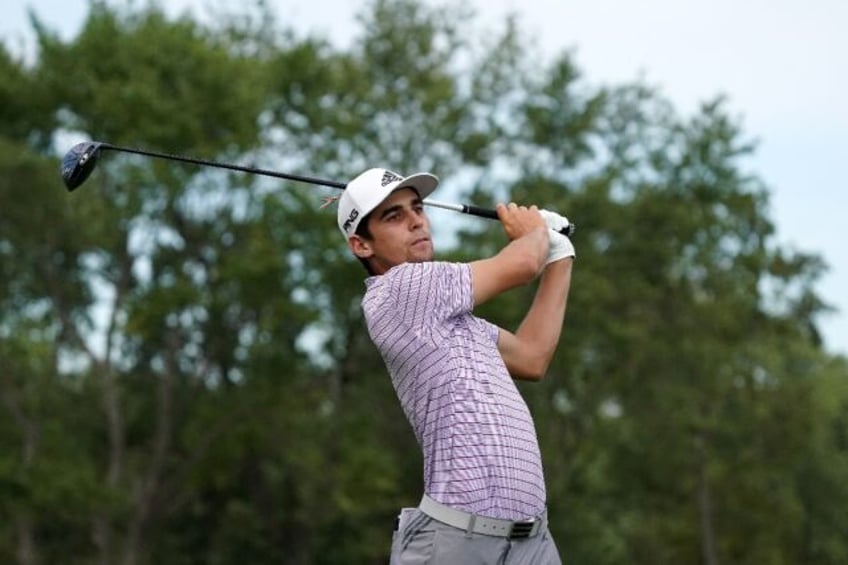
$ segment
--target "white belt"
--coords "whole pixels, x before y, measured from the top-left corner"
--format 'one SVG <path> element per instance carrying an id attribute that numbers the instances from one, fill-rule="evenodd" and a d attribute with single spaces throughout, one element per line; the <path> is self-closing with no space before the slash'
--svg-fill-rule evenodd
<path id="1" fill-rule="evenodd" d="M 422 498 L 419 509 L 432 518 L 438 521 L 470 533 L 472 532 L 492 536 L 516 539 L 533 537 L 539 533 L 544 525 L 545 519 L 544 515 L 527 520 L 515 521 L 482 516 L 455 509 L 437 502 L 425 494 Z"/>

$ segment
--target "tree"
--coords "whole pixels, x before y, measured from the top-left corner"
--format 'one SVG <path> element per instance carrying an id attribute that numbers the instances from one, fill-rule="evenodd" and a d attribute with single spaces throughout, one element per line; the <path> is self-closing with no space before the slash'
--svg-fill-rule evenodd
<path id="1" fill-rule="evenodd" d="M 420 496 L 421 458 L 360 315 L 363 270 L 349 254 L 317 189 L 110 154 L 80 192 L 63 196 L 56 168 L 66 138 L 78 136 L 342 179 L 378 163 L 401 171 L 436 170 L 442 178 L 441 192 L 485 206 L 507 198 L 563 211 L 578 224 L 575 278 L 562 344 L 545 382 L 521 386 L 535 416 L 546 470 L 552 530 L 563 554 L 573 563 L 841 563 L 847 555 L 842 485 L 848 477 L 846 364 L 820 350 L 815 321 L 823 306 L 814 288 L 824 265 L 815 254 L 790 253 L 774 245 L 766 185 L 744 166 L 754 148 L 720 96 L 685 118 L 648 85 L 588 88 L 571 53 L 546 61 L 533 51 L 514 18 L 475 36 L 473 13 L 409 0 L 373 0 L 362 10 L 354 42 L 345 50 L 279 25 L 262 2 L 203 25 L 189 17 L 168 19 L 156 5 L 139 8 L 96 4 L 79 35 L 66 43 L 36 22 L 40 53 L 31 68 L 0 49 L 0 66 L 9 78 L 0 89 L 0 356 L 0 560 L 21 563 L 380 563 L 386 559 L 393 516 Z M 442 259 L 465 260 L 496 252 L 505 242 L 498 224 L 435 214 Z M 527 287 L 504 296 L 477 312 L 508 329 L 517 326 L 534 289 Z"/>

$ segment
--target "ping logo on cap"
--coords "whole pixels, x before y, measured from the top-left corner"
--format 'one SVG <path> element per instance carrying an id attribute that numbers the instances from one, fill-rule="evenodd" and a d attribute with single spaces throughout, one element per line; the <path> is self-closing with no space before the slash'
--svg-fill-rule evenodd
<path id="1" fill-rule="evenodd" d="M 387 170 L 384 173 L 382 177 L 381 184 L 384 187 L 393 182 L 402 180 L 403 178 L 392 172 Z"/>
<path id="2" fill-rule="evenodd" d="M 343 224 L 343 228 L 346 233 L 349 232 L 351 226 L 353 222 L 357 219 L 359 215 L 359 211 L 355 208 L 351 210 L 351 211 L 347 219 Z"/>

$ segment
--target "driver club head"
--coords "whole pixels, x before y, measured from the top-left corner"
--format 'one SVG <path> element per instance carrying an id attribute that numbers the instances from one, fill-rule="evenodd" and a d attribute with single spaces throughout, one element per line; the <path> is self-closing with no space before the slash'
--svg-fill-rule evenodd
<path id="1" fill-rule="evenodd" d="M 74 190 L 80 186 L 90 175 L 96 166 L 99 149 L 104 145 L 99 142 L 83 142 L 74 146 L 67 152 L 62 161 L 61 172 L 64 183 L 69 192 Z"/>

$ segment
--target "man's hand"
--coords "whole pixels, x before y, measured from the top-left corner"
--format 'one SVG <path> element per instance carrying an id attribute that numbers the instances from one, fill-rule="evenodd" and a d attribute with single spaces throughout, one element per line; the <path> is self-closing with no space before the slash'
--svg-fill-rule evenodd
<path id="1" fill-rule="evenodd" d="M 493 257 L 472 262 L 471 267 L 474 304 L 479 305 L 499 294 L 513 288 L 529 283 L 539 275 L 544 267 L 549 247 L 548 229 L 536 206 L 526 207 L 511 203 L 507 205 L 500 203 L 497 207 L 497 213 L 507 235 L 511 241 Z"/>
<path id="2" fill-rule="evenodd" d="M 545 264 L 548 265 L 553 262 L 569 257 L 575 257 L 576 253 L 573 245 L 569 238 L 563 234 L 553 229 L 548 228 L 549 242 L 549 246 L 547 258 Z"/>
<path id="3" fill-rule="evenodd" d="M 547 227 L 546 223 L 538 209 L 535 205 L 529 207 L 519 206 L 513 202 L 508 205 L 499 202 L 496 209 L 500 220 L 509 239 L 514 240 L 518 239 L 538 229 Z"/>

